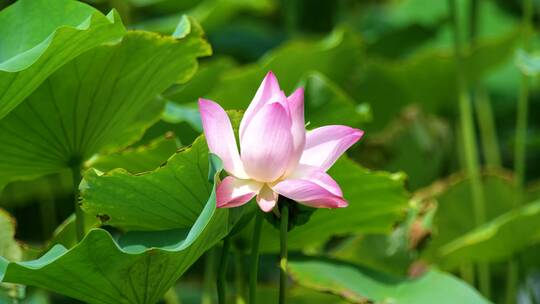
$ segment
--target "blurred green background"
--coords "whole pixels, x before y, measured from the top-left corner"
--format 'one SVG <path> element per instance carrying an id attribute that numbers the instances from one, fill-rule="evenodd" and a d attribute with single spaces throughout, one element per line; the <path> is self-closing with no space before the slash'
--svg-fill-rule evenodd
<path id="1" fill-rule="evenodd" d="M 308 91 L 318 95 L 308 109 L 308 118 L 323 125 L 322 116 L 334 115 L 326 120 L 332 123 L 334 117 L 340 117 L 344 124 L 359 124 L 368 132 L 355 155 L 365 167 L 392 171 L 403 170 L 408 174 L 411 191 L 427 185 L 438 178 L 460 170 L 457 94 L 452 31 L 447 1 L 408 0 L 396 1 L 335 1 L 309 0 L 301 1 L 241 0 L 201 1 L 119 0 L 88 2 L 105 12 L 115 7 L 129 28 L 172 33 L 181 15 L 188 14 L 196 18 L 202 25 L 213 49 L 213 55 L 202 60 L 200 71 L 191 83 L 166 96 L 177 103 L 189 105 L 201 96 L 215 99 L 228 109 L 244 108 L 250 100 L 259 81 L 268 69 L 275 72 L 286 91 L 307 82 Z M 458 0 L 461 35 L 465 45 L 467 75 L 470 83 L 481 88 L 477 99 L 487 100 L 476 107 L 476 128 L 480 141 L 485 128 L 485 103 L 489 104 L 497 137 L 496 146 L 479 145 L 482 162 L 511 169 L 513 165 L 513 149 L 516 120 L 516 107 L 521 75 L 516 65 L 516 51 L 523 46 L 522 3 L 516 0 Z M 540 152 L 539 111 L 534 82 L 530 103 L 527 145 L 527 180 L 533 180 L 540 175 Z M 329 101 L 319 90 L 320 85 L 340 91 L 339 97 Z M 477 3 L 476 18 L 472 19 L 472 3 Z M 324 103 L 341 104 L 342 110 Z M 497 148 L 501 156 L 493 156 L 497 151 L 482 151 Z"/>

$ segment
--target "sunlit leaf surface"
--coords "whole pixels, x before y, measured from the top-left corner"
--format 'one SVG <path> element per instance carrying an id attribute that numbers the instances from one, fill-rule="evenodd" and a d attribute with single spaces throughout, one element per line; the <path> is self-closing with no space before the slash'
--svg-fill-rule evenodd
<path id="1" fill-rule="evenodd" d="M 21 0 L 0 12 L 0 119 L 5 116 L 27 97 L 53 72 L 80 54 L 104 43 L 119 39 L 123 36 L 125 30 L 118 14 L 112 10 L 106 17 L 95 9 L 85 4 L 76 1 L 62 0 L 53 1 L 41 0 Z"/>
<path id="2" fill-rule="evenodd" d="M 206 251 L 226 235 L 237 217 L 231 217 L 231 211 L 222 209 L 216 210 L 215 195 L 208 181 L 208 171 L 196 173 L 205 175 L 204 184 L 200 184 L 201 188 L 191 190 L 197 193 L 193 196 L 176 197 L 177 201 L 169 207 L 186 216 L 179 218 L 182 222 L 174 229 L 151 232 L 130 232 L 121 236 L 117 240 L 103 229 L 92 229 L 81 242 L 69 250 L 58 244 L 38 260 L 15 263 L 0 257 L 0 279 L 4 282 L 10 282 L 42 287 L 90 303 L 156 303 L 186 270 Z M 162 170 L 171 170 L 180 174 L 184 173 L 188 174 L 190 161 L 186 154 L 193 153 L 197 148 L 193 148 L 177 153 L 164 168 L 138 176 L 112 171 L 117 178 L 128 180 L 135 177 L 136 188 L 146 187 L 147 179 L 152 179 L 159 184 L 169 181 L 162 174 Z M 146 201 L 147 210 L 139 209 L 137 203 L 148 199 L 147 193 L 134 191 L 126 200 L 131 201 L 132 206 L 120 203 L 109 206 L 121 210 L 134 210 L 144 216 L 152 208 L 154 215 L 161 218 L 170 217 L 170 209 L 164 210 L 158 208 L 150 202 Z M 161 202 L 183 184 L 173 182 L 163 187 L 155 202 Z M 133 191 L 132 185 L 126 182 L 116 191 Z M 102 193 L 114 197 L 114 193 L 103 188 Z M 105 186 L 97 184 L 91 186 L 100 188 Z M 94 198 L 85 196 L 86 201 Z"/>
<path id="3" fill-rule="evenodd" d="M 201 28 L 187 18 L 183 18 L 176 36 L 182 38 L 164 37 L 148 32 L 129 32 L 120 43 L 95 48 L 74 59 L 53 74 L 15 110 L 0 121 L 0 157 L 3 161 L 0 165 L 0 185 L 12 180 L 32 178 L 76 165 L 89 158 L 94 154 L 112 147 L 125 146 L 140 137 L 145 128 L 158 119 L 164 104 L 154 97 L 173 83 L 187 81 L 197 68 L 197 58 L 209 54 L 209 46 L 202 37 Z"/>

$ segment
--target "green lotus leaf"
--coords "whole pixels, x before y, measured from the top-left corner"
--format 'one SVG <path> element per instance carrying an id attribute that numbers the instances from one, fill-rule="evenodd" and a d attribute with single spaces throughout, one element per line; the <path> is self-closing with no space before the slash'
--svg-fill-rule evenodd
<path id="1" fill-rule="evenodd" d="M 462 303 L 469 304 L 490 303 L 475 290 L 464 282 L 448 274 L 435 269 L 429 270 L 420 277 L 415 279 L 395 277 L 363 267 L 325 259 L 308 258 L 289 261 L 289 270 L 296 282 L 302 286 L 323 292 L 327 292 L 339 295 L 350 302 L 355 303 L 399 303 L 432 304 L 435 298 L 437 303 L 444 304 Z"/>
<path id="2" fill-rule="evenodd" d="M 138 31 L 128 32 L 120 43 L 97 47 L 79 56 L 55 72 L 20 105 L 0 122 L 0 175 L 0 185 L 13 180 L 34 178 L 80 164 L 98 152 L 106 152 L 112 148 L 125 146 L 139 138 L 147 127 L 159 119 L 163 106 L 163 101 L 155 97 L 175 82 L 186 82 L 194 73 L 197 67 L 197 58 L 210 54 L 210 49 L 199 26 L 189 18 L 183 17 L 173 37 Z"/>
<path id="3" fill-rule="evenodd" d="M 183 14 L 187 14 L 193 17 L 200 22 L 205 29 L 210 32 L 225 26 L 232 20 L 239 15 L 247 13 L 266 14 L 270 13 L 275 7 L 275 3 L 271 0 L 204 0 L 197 3 L 188 9 L 189 5 L 189 1 L 169 1 L 165 4 L 161 3 L 162 7 L 160 11 L 177 12 L 177 13 L 146 20 L 140 23 L 134 25 L 135 28 L 165 33 L 174 28 L 177 19 Z M 151 4 L 158 8 L 161 4 L 154 0 L 130 0 L 135 6 L 147 6 Z"/>
<path id="4" fill-rule="evenodd" d="M 92 7 L 77 1 L 67 0 L 20 0 L 0 12 L 0 118 L 4 117 L 35 90 L 48 76 L 63 65 L 84 52 L 104 43 L 120 39 L 126 32 L 118 14 L 114 11 L 105 16 Z"/>
<path id="5" fill-rule="evenodd" d="M 536 201 L 506 213 L 471 231 L 457 238 L 438 249 L 438 258 L 444 267 L 451 269 L 467 261 L 475 262 L 498 261 L 504 260 L 511 257 L 515 254 L 540 241 L 540 201 Z"/>
<path id="6" fill-rule="evenodd" d="M 112 170 L 116 168 L 122 168 L 131 173 L 140 173 L 153 170 L 160 166 L 171 156 L 176 152 L 178 146 L 177 139 L 173 136 L 165 135 L 154 140 L 146 145 L 128 148 L 124 150 L 98 156 L 86 166 L 91 167 L 103 172 Z"/>
<path id="7" fill-rule="evenodd" d="M 371 113 L 369 106 L 365 107 L 361 106 L 354 100 L 341 88 L 324 75 L 318 72 L 308 72 L 300 81 L 298 85 L 305 88 L 305 115 L 310 124 L 310 129 L 323 126 L 336 124 L 352 126 L 359 126 L 370 121 Z"/>
<path id="8" fill-rule="evenodd" d="M 538 221 L 540 214 L 538 202 L 525 205 L 519 208 L 515 205 L 516 191 L 513 181 L 502 172 L 493 171 L 482 175 L 482 184 L 485 195 L 486 207 L 486 222 L 482 225 L 475 225 L 474 209 L 470 203 L 471 187 L 470 180 L 465 178 L 461 175 L 455 175 L 428 188 L 422 190 L 414 197 L 418 199 L 436 202 L 437 208 L 433 221 L 432 239 L 422 253 L 425 258 L 437 263 L 446 269 L 456 269 L 460 264 L 470 261 L 496 261 L 509 256 L 538 241 L 540 228 Z"/>
<path id="9" fill-rule="evenodd" d="M 53 232 L 47 248 L 48 249 L 55 245 L 60 244 L 67 248 L 71 248 L 78 243 L 77 235 L 76 218 L 76 214 L 72 214 L 61 223 L 56 228 Z M 86 213 L 83 213 L 84 217 L 84 230 L 85 234 L 93 228 L 98 228 L 101 223 L 98 218 Z"/>
<path id="10" fill-rule="evenodd" d="M 389 233 L 396 222 L 404 217 L 408 199 L 408 195 L 404 188 L 402 175 L 382 172 L 372 172 L 363 168 L 348 158 L 342 157 L 329 171 L 330 175 L 337 181 L 349 203 L 348 208 L 334 209 L 321 209 L 314 212 L 310 219 L 306 224 L 296 227 L 288 233 L 289 249 L 296 250 L 305 249 L 306 247 L 320 245 L 333 236 L 363 233 Z M 262 228 L 260 248 L 261 252 L 277 252 L 279 248 L 279 232 L 266 221 Z"/>
<path id="11" fill-rule="evenodd" d="M 61 245 L 57 245 L 37 260 L 21 262 L 10 262 L 0 257 L 0 281 L 42 287 L 90 303 L 102 304 L 133 303 L 156 303 L 186 270 L 208 249 L 213 246 L 225 236 L 231 228 L 235 218 L 234 213 L 240 210 L 216 209 L 215 190 L 208 182 L 207 172 L 201 172 L 205 175 L 204 182 L 198 189 L 190 189 L 197 192 L 196 196 L 180 196 L 169 207 L 176 212 L 186 214 L 190 217 L 183 217 L 183 226 L 179 226 L 175 229 L 147 232 L 133 231 L 122 235 L 116 240 L 104 229 L 92 229 L 81 242 L 69 250 Z M 132 200 L 132 205 L 126 207 L 145 214 L 137 202 L 145 201 L 146 206 L 157 207 L 153 212 L 161 212 L 158 206 L 154 204 L 170 197 L 181 184 L 172 183 L 167 185 L 169 176 L 165 176 L 161 173 L 164 169 L 182 172 L 191 170 L 183 165 L 191 164 L 191 160 L 185 156 L 191 151 L 187 149 L 173 156 L 164 168 L 141 175 L 134 176 L 126 172 L 113 171 L 109 174 L 126 180 L 118 191 L 132 191 L 132 178 L 137 179 L 137 187 L 142 189 L 146 187 L 148 178 L 164 187 L 154 200 L 150 200 L 146 191 L 133 191 L 131 196 L 125 200 Z M 218 174 L 221 169 L 221 164 L 212 156 L 213 162 Z M 109 189 L 103 188 L 101 192 L 113 195 Z M 116 208 L 123 209 L 124 205 L 118 204 Z M 217 174 L 210 173 L 216 179 Z"/>
<path id="12" fill-rule="evenodd" d="M 201 137 L 190 146 L 183 149 L 168 160 L 166 164 L 156 170 L 151 174 L 133 175 L 121 168 L 102 175 L 91 169 L 85 176 L 81 188 L 81 193 L 83 198 L 82 207 L 86 212 L 99 217 L 106 224 L 130 230 L 164 230 L 188 227 L 197 217 L 202 206 L 211 192 L 211 188 L 208 182 L 208 151 L 205 139 Z"/>
<path id="13" fill-rule="evenodd" d="M 222 166 L 217 166 L 215 161 L 208 162 L 209 156 L 211 160 L 218 157 L 209 153 L 205 137 L 200 135 L 192 144 L 181 149 L 169 159 L 162 160 L 162 165 L 150 174 L 136 174 L 128 173 L 125 168 L 116 169 L 104 174 L 96 170 L 88 170 L 80 187 L 83 200 L 82 207 L 86 212 L 101 219 L 105 224 L 126 230 L 151 231 L 167 230 L 188 227 L 198 216 L 198 211 L 211 193 L 208 172 L 220 171 Z M 144 149 L 134 152 L 131 156 L 139 166 L 149 166 L 148 160 L 155 164 L 155 159 L 163 157 L 163 151 L 159 149 L 148 150 Z M 231 110 L 228 114 L 234 126 L 238 126 L 242 113 Z M 235 208 L 233 213 L 243 213 L 242 208 Z M 189 205 L 189 210 L 184 209 L 183 205 Z M 132 167 L 131 162 L 125 167 Z"/>

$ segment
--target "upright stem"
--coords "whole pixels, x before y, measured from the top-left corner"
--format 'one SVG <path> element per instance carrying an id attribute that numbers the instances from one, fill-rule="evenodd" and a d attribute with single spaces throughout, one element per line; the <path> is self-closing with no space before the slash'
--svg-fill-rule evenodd
<path id="1" fill-rule="evenodd" d="M 478 26 L 479 16 L 478 18 L 479 13 L 480 1 L 482 0 L 470 0 L 470 19 L 469 30 L 470 28 L 469 35 L 469 39 L 471 43 L 471 46 L 474 47 L 476 43 L 476 39 L 478 35 Z"/>
<path id="2" fill-rule="evenodd" d="M 502 165 L 498 141 L 493 113 L 488 93 L 484 87 L 479 84 L 477 84 L 475 89 L 474 100 L 481 138 L 482 149 L 486 165 L 490 167 L 496 167 L 500 168 Z"/>
<path id="3" fill-rule="evenodd" d="M 261 231 L 263 220 L 263 214 L 258 209 L 256 212 L 256 216 L 254 220 L 254 227 L 252 239 L 252 243 L 250 261 L 250 266 L 249 289 L 249 304 L 256 304 L 257 302 L 256 298 L 257 292 L 258 269 L 259 263 L 259 248 Z"/>
<path id="4" fill-rule="evenodd" d="M 514 160 L 515 180 L 518 196 L 516 200 L 517 205 L 522 204 L 522 193 L 524 185 L 526 149 L 527 122 L 529 90 L 528 79 L 526 75 L 522 75 L 519 95 L 517 107 L 516 132 L 515 148 L 514 153 Z"/>
<path id="5" fill-rule="evenodd" d="M 512 257 L 512 259 L 508 262 L 507 269 L 507 275 L 506 298 L 506 302 L 507 304 L 511 304 L 516 302 L 516 296 L 517 288 L 518 274 L 519 268 L 518 270 L 518 265 L 516 257 Z"/>
<path id="6" fill-rule="evenodd" d="M 235 251 L 235 262 L 234 264 L 235 268 L 236 300 L 235 304 L 245 304 L 246 302 L 244 296 L 244 290 L 245 284 L 244 280 L 243 261 L 244 260 L 243 253 L 241 250 L 237 249 Z"/>
<path id="7" fill-rule="evenodd" d="M 516 129 L 516 135 L 514 151 L 514 162 L 515 182 L 516 190 L 515 205 L 520 206 L 523 200 L 523 196 L 525 175 L 526 145 L 527 125 L 529 90 L 529 80 L 526 74 L 522 74 L 517 106 Z M 514 303 L 516 297 L 516 293 L 519 276 L 519 267 L 515 255 L 508 264 L 507 275 L 506 298 L 506 303 Z M 533 0 L 523 0 L 523 26 L 527 29 L 527 34 L 524 39 L 524 47 L 528 50 L 530 47 L 530 41 L 529 37 L 532 26 L 533 12 Z"/>
<path id="8" fill-rule="evenodd" d="M 473 99 L 476 110 L 476 116 L 478 121 L 481 138 L 482 149 L 486 165 L 493 167 L 501 167 L 501 162 L 494 118 L 493 113 L 487 92 L 480 83 L 476 81 L 473 85 Z M 477 44 L 479 17 L 480 9 L 482 0 L 470 0 L 470 13 L 469 36 L 469 40 L 471 49 L 475 48 Z"/>
<path id="9" fill-rule="evenodd" d="M 76 232 L 77 240 L 80 241 L 84 238 L 84 213 L 80 207 L 79 200 L 79 185 L 82 179 L 81 174 L 81 165 L 76 165 L 71 168 L 72 172 L 73 188 L 73 196 L 74 208 L 76 216 Z"/>
<path id="10" fill-rule="evenodd" d="M 285 304 L 286 302 L 287 274 L 287 261 L 288 255 L 287 242 L 288 220 L 289 215 L 288 202 L 284 201 L 281 209 L 280 232 L 280 279 L 279 300 L 279 304 Z"/>
<path id="11" fill-rule="evenodd" d="M 201 304 L 212 304 L 214 299 L 213 295 L 215 291 L 214 286 L 215 278 L 215 274 L 214 276 L 215 271 L 216 255 L 217 253 L 214 247 L 208 251 L 205 255 L 205 266 L 204 273 L 203 292 Z"/>
<path id="12" fill-rule="evenodd" d="M 474 211 L 475 223 L 477 226 L 485 223 L 485 214 L 484 195 L 481 182 L 476 143 L 477 141 L 474 128 L 474 120 L 469 95 L 467 91 L 467 81 L 464 69 L 461 40 L 458 21 L 456 0 L 448 0 L 454 35 L 454 43 L 457 73 L 457 84 L 460 115 L 460 119 L 467 174 L 471 182 L 472 199 Z M 489 298 L 490 291 L 489 284 L 489 268 L 487 264 L 479 264 L 479 280 L 482 293 Z"/>
<path id="13" fill-rule="evenodd" d="M 218 304 L 226 304 L 226 277 L 228 262 L 229 253 L 231 245 L 231 241 L 229 237 L 226 237 L 224 240 L 218 271 L 217 281 L 218 299 Z"/>
<path id="14" fill-rule="evenodd" d="M 465 154 L 466 170 L 472 184 L 472 195 L 475 212 L 475 220 L 478 225 L 485 222 L 485 215 L 484 196 L 480 178 L 479 165 L 477 157 L 476 136 L 474 130 L 474 122 L 470 100 L 467 90 L 467 82 L 465 73 L 463 69 L 463 59 L 461 51 L 461 43 L 459 35 L 458 28 L 456 0 L 448 0 L 450 4 L 450 8 L 454 29 L 454 36 L 455 54 L 457 65 L 457 84 L 459 104 L 460 114 L 460 119 L 463 142 L 463 146 Z"/>
<path id="15" fill-rule="evenodd" d="M 481 262 L 478 264 L 479 291 L 488 299 L 491 297 L 491 273 L 489 264 L 485 262 Z"/>
<path id="16" fill-rule="evenodd" d="M 516 178 L 516 185 L 519 195 L 517 199 L 517 204 L 521 204 L 521 192 L 523 192 L 525 172 L 526 146 L 527 124 L 529 91 L 529 81 L 527 76 L 523 74 L 521 82 L 517 107 L 516 128 L 516 135 L 514 155 L 514 167 Z M 523 3 L 523 22 L 528 31 L 532 28 L 533 9 L 533 4 L 532 0 L 525 0 Z M 524 42 L 525 48 L 529 49 L 529 35 L 527 35 Z"/>

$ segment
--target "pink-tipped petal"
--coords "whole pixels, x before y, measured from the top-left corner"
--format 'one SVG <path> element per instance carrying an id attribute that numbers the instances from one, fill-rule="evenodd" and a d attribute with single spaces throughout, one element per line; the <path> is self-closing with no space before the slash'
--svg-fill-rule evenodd
<path id="1" fill-rule="evenodd" d="M 297 179 L 289 179 L 279 183 L 272 187 L 277 193 L 304 205 L 316 208 L 342 208 L 348 206 L 348 203 L 340 196 L 334 194 L 326 189 L 322 186 L 312 181 Z"/>
<path id="2" fill-rule="evenodd" d="M 304 113 L 304 88 L 299 88 L 292 94 L 287 99 L 287 104 L 288 106 L 292 124 L 291 125 L 291 131 L 293 142 L 293 149 L 292 153 L 290 157 L 289 163 L 285 177 L 291 173 L 295 170 L 302 155 L 304 148 L 306 140 L 305 122 Z"/>
<path id="3" fill-rule="evenodd" d="M 262 211 L 266 212 L 270 212 L 276 205 L 278 198 L 278 194 L 276 193 L 271 189 L 267 186 L 263 186 L 263 188 L 262 188 L 257 196 L 257 202 Z"/>
<path id="4" fill-rule="evenodd" d="M 228 208 L 235 207 L 243 205 L 251 200 L 260 190 L 263 184 L 250 180 L 237 179 L 236 177 L 228 176 L 219 184 L 216 190 L 216 203 L 218 208 Z"/>
<path id="5" fill-rule="evenodd" d="M 204 132 L 210 152 L 215 154 L 220 157 L 223 162 L 225 170 L 236 177 L 246 179 L 248 177 L 244 170 L 238 151 L 232 126 L 228 116 L 221 106 L 211 100 L 199 99 L 199 108 Z"/>
<path id="6" fill-rule="evenodd" d="M 302 164 L 320 167 L 324 171 L 328 170 L 344 152 L 361 138 L 364 132 L 361 130 L 345 126 L 335 125 L 331 125 L 318 128 L 308 132 L 306 136 L 306 143 L 300 162 Z"/>
<path id="7" fill-rule="evenodd" d="M 247 125 L 251 122 L 254 117 L 266 104 L 284 99 L 285 97 L 284 93 L 281 90 L 277 79 L 274 74 L 270 71 L 266 75 L 256 93 L 250 104 L 245 112 L 240 124 L 239 130 L 240 140 L 242 142 Z"/>
<path id="8" fill-rule="evenodd" d="M 343 195 L 342 190 L 334 179 L 319 167 L 304 165 L 300 164 L 297 168 L 289 177 L 289 179 L 298 179 L 311 181 L 315 183 L 324 188 L 333 194 L 342 197 Z"/>
<path id="9" fill-rule="evenodd" d="M 283 175 L 289 163 L 289 160 L 292 150 L 291 120 L 284 107 L 279 103 L 272 103 L 264 106 L 255 116 L 246 129 L 244 135 L 244 139 L 241 144 L 241 158 L 246 173 L 253 179 L 263 182 L 273 182 Z"/>

